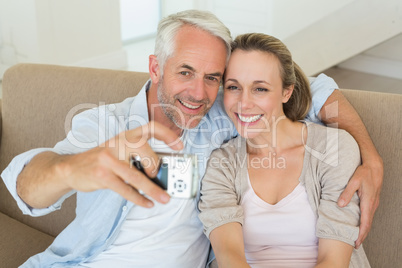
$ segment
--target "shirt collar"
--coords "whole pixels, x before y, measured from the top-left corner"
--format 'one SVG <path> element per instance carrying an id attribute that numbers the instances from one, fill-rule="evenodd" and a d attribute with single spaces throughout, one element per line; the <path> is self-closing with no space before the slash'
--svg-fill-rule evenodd
<path id="1" fill-rule="evenodd" d="M 146 93 L 149 89 L 151 84 L 151 80 L 148 80 L 136 96 L 133 101 L 130 108 L 129 119 L 129 129 L 133 129 L 146 124 L 149 123 L 148 111 L 147 102 L 147 95 Z"/>

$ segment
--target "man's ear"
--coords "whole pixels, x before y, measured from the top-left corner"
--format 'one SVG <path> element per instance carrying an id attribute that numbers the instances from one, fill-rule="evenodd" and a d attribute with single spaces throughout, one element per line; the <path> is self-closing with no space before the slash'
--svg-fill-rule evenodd
<path id="1" fill-rule="evenodd" d="M 149 58 L 149 73 L 153 84 L 157 84 L 161 78 L 160 75 L 160 68 L 159 63 L 155 55 L 150 55 Z"/>
<path id="2" fill-rule="evenodd" d="M 283 92 L 283 96 L 282 101 L 283 103 L 287 103 L 290 98 L 292 94 L 294 89 L 294 85 L 293 85 L 289 86 L 290 87 L 284 89 Z"/>

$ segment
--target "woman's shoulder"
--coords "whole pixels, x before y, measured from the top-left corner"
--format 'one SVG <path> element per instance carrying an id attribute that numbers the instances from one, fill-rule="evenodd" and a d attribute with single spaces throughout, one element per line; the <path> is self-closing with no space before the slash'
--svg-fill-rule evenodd
<path id="1" fill-rule="evenodd" d="M 359 147 L 357 143 L 351 134 L 344 130 L 333 127 L 323 126 L 318 124 L 312 123 L 307 123 L 308 135 L 306 145 L 307 150 L 314 156 L 320 160 L 329 159 L 335 159 L 346 156 L 356 158 L 360 158 L 360 152 Z M 333 158 L 335 154 L 337 157 Z"/>
<path id="2" fill-rule="evenodd" d="M 334 141 L 338 142 L 342 141 L 343 144 L 349 144 L 347 145 L 356 144 L 357 146 L 357 143 L 351 134 L 350 134 L 345 130 L 334 127 L 325 126 L 314 123 L 308 122 L 306 122 L 307 127 L 308 131 L 308 135 L 311 137 L 307 140 L 311 142 L 309 143 L 325 144 L 329 142 L 334 142 Z"/>

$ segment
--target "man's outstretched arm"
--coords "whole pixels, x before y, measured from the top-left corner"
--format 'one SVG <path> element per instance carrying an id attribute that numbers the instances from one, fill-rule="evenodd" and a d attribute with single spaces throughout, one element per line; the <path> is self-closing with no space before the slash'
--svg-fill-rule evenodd
<path id="1" fill-rule="evenodd" d="M 156 169 L 157 157 L 147 142 L 150 137 L 154 137 L 171 145 L 172 149 L 182 149 L 182 143 L 175 143 L 177 136 L 173 131 L 155 122 L 152 122 L 141 127 L 123 132 L 100 146 L 79 154 L 61 155 L 51 152 L 44 152 L 37 155 L 27 164 L 17 178 L 17 192 L 20 198 L 32 208 L 45 208 L 52 205 L 64 195 L 73 190 L 88 192 L 100 189 L 111 189 L 135 204 L 145 207 L 153 206 L 152 202 L 139 192 L 140 190 L 160 203 L 166 203 L 169 199 L 169 195 L 146 177 L 143 173 L 130 167 L 130 155 L 138 155 L 143 159 L 148 161 L 146 172 L 149 177 L 154 177 Z M 143 139 L 142 145 L 134 148 L 131 144 L 136 144 Z M 150 161 L 151 157 L 156 161 Z"/>
<path id="2" fill-rule="evenodd" d="M 346 206 L 350 201 L 354 193 L 357 191 L 360 198 L 361 220 L 359 231 L 359 236 L 356 242 L 356 247 L 359 247 L 369 232 L 375 212 L 379 204 L 379 200 L 383 179 L 383 162 L 372 141 L 366 128 L 357 112 L 339 90 L 335 90 L 327 100 L 320 111 L 321 121 L 327 125 L 336 124 L 338 128 L 346 130 L 354 137 L 358 144 L 361 152 L 362 165 L 358 167 L 338 201 L 338 205 L 342 207 Z"/>

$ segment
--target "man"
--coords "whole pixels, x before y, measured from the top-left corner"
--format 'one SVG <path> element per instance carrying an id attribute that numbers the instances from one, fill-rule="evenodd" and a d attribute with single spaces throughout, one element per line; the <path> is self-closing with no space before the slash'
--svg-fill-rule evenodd
<path id="1" fill-rule="evenodd" d="M 156 41 L 155 54 L 149 57 L 149 70 L 151 78 L 137 95 L 120 103 L 86 111 L 74 118 L 72 128 L 66 139 L 60 142 L 52 149 L 36 149 L 17 156 L 2 174 L 4 181 L 24 213 L 36 216 L 43 215 L 59 208 L 64 199 L 77 191 L 77 217 L 56 239 L 46 251 L 29 259 L 23 266 L 30 267 L 72 266 L 89 267 L 204 267 L 207 261 L 209 242 L 203 234 L 196 207 L 196 199 L 180 199 L 172 198 L 147 178 L 155 176 L 157 158 L 154 150 L 180 150 L 198 155 L 202 159 L 199 163 L 200 175 L 204 174 L 206 161 L 211 151 L 237 134 L 222 108 L 222 97 L 218 90 L 230 52 L 230 31 L 212 14 L 200 11 L 185 11 L 168 17 L 160 22 Z M 325 114 L 324 102 L 328 105 L 334 101 L 343 101 L 342 96 L 335 90 L 336 84 L 329 78 L 322 74 L 311 83 L 314 93 L 314 105 L 309 118 L 314 119 Z M 381 162 L 367 134 L 363 132 L 354 136 L 361 144 L 363 163 L 372 167 L 372 162 L 365 163 L 365 158 Z M 340 119 L 348 122 L 350 117 L 353 124 L 344 126 L 353 134 L 355 127 L 362 128 L 362 123 L 347 103 L 340 103 Z M 379 188 L 365 178 L 363 186 L 358 183 L 349 187 L 342 199 L 347 201 L 356 190 L 366 188 L 379 192 Z M 144 165 L 147 176 L 130 166 L 129 160 L 132 155 L 140 156 Z M 362 198 L 373 199 L 377 196 L 369 191 L 363 193 Z M 99 146 L 90 148 L 82 145 L 94 142 Z M 369 216 L 365 223 L 370 226 L 371 220 Z M 376 179 L 381 182 L 382 176 Z"/>

